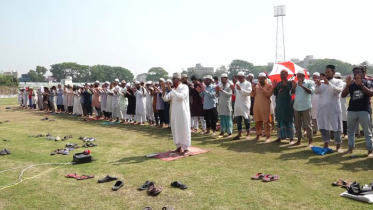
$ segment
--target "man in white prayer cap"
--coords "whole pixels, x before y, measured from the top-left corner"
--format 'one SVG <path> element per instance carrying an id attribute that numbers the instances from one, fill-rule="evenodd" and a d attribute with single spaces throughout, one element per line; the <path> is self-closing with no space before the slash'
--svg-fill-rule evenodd
<path id="1" fill-rule="evenodd" d="M 312 125 L 313 133 L 314 135 L 317 134 L 318 129 L 317 122 L 317 116 L 319 101 L 319 95 L 317 94 L 313 94 L 311 100 L 312 107 L 311 107 Z M 318 80 L 320 80 L 320 73 L 318 72 L 314 72 L 312 76 L 314 82 Z"/>
<path id="2" fill-rule="evenodd" d="M 165 124 L 164 126 L 165 121 L 164 104 L 165 103 L 162 97 L 162 87 L 161 89 L 162 83 L 165 83 L 165 80 L 162 78 L 160 78 L 159 81 L 159 87 L 155 89 L 155 92 L 157 96 L 156 109 L 158 110 L 159 122 L 159 128 L 165 128 Z"/>
<path id="3" fill-rule="evenodd" d="M 138 122 L 134 124 L 136 125 L 145 125 L 146 117 L 146 93 L 145 88 L 141 86 L 139 81 L 136 81 L 135 84 L 136 89 L 134 94 L 136 98 L 136 112 L 135 121 Z"/>
<path id="4" fill-rule="evenodd" d="M 152 83 L 151 81 L 147 81 L 146 84 L 146 89 L 145 87 L 146 95 L 146 114 L 147 120 L 149 123 L 152 127 L 155 121 L 154 120 L 153 103 L 153 88 L 151 87 Z"/>
<path id="5" fill-rule="evenodd" d="M 343 136 L 346 140 L 348 138 L 347 133 L 347 102 L 346 98 L 340 97 L 341 107 L 342 116 L 343 132 Z M 339 79 L 343 79 L 342 78 L 341 74 L 338 72 L 336 72 L 334 76 L 334 78 Z M 342 80 L 343 84 L 343 89 L 345 88 L 346 84 L 343 80 Z"/>
<path id="6" fill-rule="evenodd" d="M 302 137 L 302 125 L 306 128 L 307 136 L 309 142 L 308 143 L 309 147 L 312 147 L 313 132 L 312 127 L 311 120 L 312 122 L 311 107 L 312 107 L 311 98 L 315 91 L 314 82 L 307 79 L 305 79 L 305 70 L 298 70 L 297 75 L 298 82 L 292 79 L 292 87 L 291 94 L 293 95 L 295 94 L 294 102 L 293 106 L 294 110 L 294 115 L 296 134 L 298 140 L 296 143 L 293 141 L 288 144 L 293 145 L 300 145 Z"/>
<path id="7" fill-rule="evenodd" d="M 334 142 L 336 145 L 336 151 L 341 153 L 344 151 L 340 148 L 342 143 L 341 134 L 343 129 L 342 120 L 342 115 L 340 97 L 343 90 L 343 80 L 334 78 L 335 72 L 335 65 L 327 65 L 325 71 L 325 76 L 323 84 L 319 79 L 315 81 L 316 86 L 315 90 L 315 94 L 319 94 L 319 104 L 317 117 L 317 121 L 318 127 L 324 141 L 324 148 L 328 148 L 331 140 L 330 131 L 333 131 L 334 137 Z"/>
<path id="8" fill-rule="evenodd" d="M 171 117 L 170 122 L 173 139 L 177 149 L 174 152 L 184 156 L 188 152 L 191 145 L 191 132 L 190 127 L 191 123 L 190 120 L 189 97 L 189 90 L 188 86 L 181 83 L 181 74 L 176 72 L 173 76 L 173 88 L 170 83 L 162 83 L 162 95 L 165 102 L 170 102 L 171 106 Z M 170 91 L 166 95 L 166 85 Z"/>
<path id="9" fill-rule="evenodd" d="M 220 123 L 221 129 L 220 127 L 221 134 L 220 132 L 219 137 L 223 137 L 223 136 L 226 132 L 228 138 L 232 136 L 233 129 L 232 116 L 232 105 L 231 101 L 232 91 L 231 86 L 228 81 L 228 75 L 226 74 L 222 74 L 221 77 L 221 86 L 217 85 L 215 88 L 217 98 L 218 96 L 219 98 L 219 103 L 218 105 L 219 109 Z"/>
<path id="10" fill-rule="evenodd" d="M 264 126 L 264 131 L 266 138 L 265 144 L 270 142 L 270 111 L 271 99 L 270 99 L 273 93 L 273 88 L 271 84 L 267 81 L 267 75 L 263 72 L 258 75 L 259 84 L 258 84 L 254 87 L 252 92 L 251 95 L 256 98 L 255 99 L 254 110 L 253 108 L 255 122 L 256 132 L 256 136 L 255 140 L 259 140 L 260 137 L 263 131 L 263 124 Z"/>

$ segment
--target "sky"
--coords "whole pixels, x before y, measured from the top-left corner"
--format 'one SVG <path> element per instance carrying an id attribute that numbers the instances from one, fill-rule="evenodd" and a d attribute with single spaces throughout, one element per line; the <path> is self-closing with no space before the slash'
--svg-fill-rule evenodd
<path id="1" fill-rule="evenodd" d="M 316 58 L 333 58 L 356 64 L 367 60 L 373 62 L 373 29 L 372 0 L 264 0 L 141 0 L 0 0 L 0 70 L 6 71 L 11 70 L 26 73 L 40 64 L 50 70 L 50 65 L 63 62 L 76 62 L 80 64 L 91 65 L 102 64 L 127 68 L 135 75 L 146 72 L 152 67 L 162 67 L 171 74 L 200 63 L 204 66 L 217 68 L 223 65 L 228 65 L 233 59 L 242 59 L 261 66 L 275 61 L 276 41 L 276 19 L 273 14 L 275 5 L 286 5 L 286 16 L 284 20 L 286 59 L 297 58 L 303 59 L 307 55 L 312 55 Z"/>

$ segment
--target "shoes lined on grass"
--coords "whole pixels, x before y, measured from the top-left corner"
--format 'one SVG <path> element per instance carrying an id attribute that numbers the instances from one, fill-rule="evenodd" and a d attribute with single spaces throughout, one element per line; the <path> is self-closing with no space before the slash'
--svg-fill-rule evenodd
<path id="1" fill-rule="evenodd" d="M 148 189 L 150 185 L 154 185 L 155 183 L 150 181 L 146 181 L 144 184 L 144 185 L 141 186 L 137 189 L 141 191 L 143 190 L 147 190 Z"/>
<path id="2" fill-rule="evenodd" d="M 278 175 L 274 175 L 266 174 L 268 175 L 264 176 L 262 181 L 265 182 L 277 181 L 279 178 L 279 176 Z"/>
<path id="3" fill-rule="evenodd" d="M 98 180 L 98 183 L 103 183 L 113 181 L 118 179 L 119 178 L 115 177 L 107 175 L 107 176 L 103 178 Z"/>
<path id="4" fill-rule="evenodd" d="M 112 188 L 113 191 L 117 191 L 118 190 L 124 185 L 124 181 L 123 180 L 120 180 L 116 181 L 116 182 Z"/>
<path id="5" fill-rule="evenodd" d="M 171 183 L 171 186 L 175 188 L 178 188 L 184 190 L 188 188 L 188 187 L 179 181 L 175 181 Z"/>

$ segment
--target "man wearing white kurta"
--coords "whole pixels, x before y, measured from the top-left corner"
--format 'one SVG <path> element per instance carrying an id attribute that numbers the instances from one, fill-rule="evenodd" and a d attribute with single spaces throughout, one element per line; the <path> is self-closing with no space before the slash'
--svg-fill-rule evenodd
<path id="1" fill-rule="evenodd" d="M 127 112 L 128 100 L 125 96 L 127 91 L 127 84 L 125 80 L 122 80 L 121 85 L 121 91 L 119 92 L 120 96 L 120 117 L 122 121 L 122 123 L 125 123 L 127 118 Z M 129 84 L 128 84 L 129 86 L 131 85 Z"/>
<path id="2" fill-rule="evenodd" d="M 135 121 L 137 121 L 136 125 L 145 125 L 146 117 L 146 93 L 145 88 L 140 85 L 140 82 L 136 81 L 135 84 L 136 88 L 136 92 L 134 94 L 136 98 L 136 109 L 135 114 L 136 112 L 136 117 Z"/>
<path id="3" fill-rule="evenodd" d="M 103 119 L 106 120 L 108 119 L 107 108 L 106 109 L 107 103 L 107 98 L 108 94 L 106 90 L 107 90 L 107 89 L 110 85 L 110 84 L 107 80 L 104 84 L 103 88 L 101 89 L 99 89 L 99 91 L 101 95 L 101 100 L 100 104 L 101 110 L 103 113 L 105 118 Z"/>
<path id="4" fill-rule="evenodd" d="M 318 130 L 317 121 L 317 116 L 319 101 L 319 95 L 317 94 L 313 94 L 311 98 L 311 103 L 312 105 L 311 110 L 312 122 L 312 126 L 313 134 L 316 134 Z M 320 78 L 320 73 L 316 72 L 314 72 L 313 75 L 313 81 L 319 80 Z"/>
<path id="5" fill-rule="evenodd" d="M 114 87 L 113 94 L 112 103 L 113 113 L 112 111 L 113 116 L 113 120 L 117 119 L 116 120 L 115 122 L 119 122 L 119 119 L 122 117 L 120 111 L 120 105 L 121 89 L 119 85 L 117 85 Z"/>
<path id="6" fill-rule="evenodd" d="M 342 118 L 343 137 L 346 139 L 348 138 L 347 133 L 347 101 L 345 97 L 340 97 L 341 106 Z M 338 72 L 336 72 L 334 76 L 334 78 L 339 79 L 341 79 L 341 74 Z M 343 82 L 343 89 L 345 88 L 346 84 L 347 83 Z"/>
<path id="7" fill-rule="evenodd" d="M 162 83 L 162 93 L 164 101 L 170 101 L 170 122 L 173 139 L 175 144 L 177 148 L 175 151 L 183 155 L 188 152 L 189 148 L 191 145 L 191 130 L 190 128 L 191 120 L 189 100 L 189 90 L 188 86 L 181 83 L 181 73 L 175 73 L 173 76 L 173 83 L 174 87 L 173 88 L 168 84 L 170 92 L 166 94 L 165 88 L 165 83 Z"/>
<path id="8" fill-rule="evenodd" d="M 341 137 L 342 125 L 340 95 L 343 89 L 343 81 L 339 79 L 334 78 L 335 72 L 335 66 L 331 65 L 328 65 L 325 70 L 325 78 L 320 78 L 324 80 L 322 84 L 320 80 L 315 81 L 316 86 L 315 90 L 315 94 L 319 94 L 319 104 L 317 118 L 317 123 L 321 134 L 324 141 L 324 148 L 328 148 L 330 140 L 330 131 L 333 131 L 334 135 L 334 141 L 336 144 L 336 150 L 339 152 L 343 152 L 340 148 L 342 142 Z"/>
<path id="9" fill-rule="evenodd" d="M 151 91 L 152 87 L 151 88 L 152 82 L 150 81 L 149 80 L 146 84 L 146 90 L 145 88 L 146 96 L 146 113 L 147 119 L 151 125 L 154 123 L 154 119 L 153 104 L 153 95 Z"/>
<path id="10" fill-rule="evenodd" d="M 24 108 L 27 108 L 28 100 L 29 102 L 28 97 L 28 88 L 27 90 L 24 86 L 23 99 L 23 104 Z"/>
<path id="11" fill-rule="evenodd" d="M 238 75 L 238 80 L 234 87 L 233 84 L 231 87 L 234 92 L 233 94 L 236 96 L 235 101 L 234 110 L 234 114 L 237 124 L 238 135 L 233 140 L 237 140 L 241 138 L 242 134 L 242 117 L 245 123 L 246 133 L 246 140 L 250 140 L 250 111 L 251 101 L 250 96 L 252 89 L 251 83 L 246 80 L 245 81 L 245 76 L 243 72 L 239 72 Z"/>

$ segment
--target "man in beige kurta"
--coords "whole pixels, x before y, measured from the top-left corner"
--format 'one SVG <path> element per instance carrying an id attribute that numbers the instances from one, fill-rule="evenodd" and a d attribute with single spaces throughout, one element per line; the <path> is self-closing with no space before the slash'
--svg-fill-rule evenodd
<path id="1" fill-rule="evenodd" d="M 270 99 L 273 93 L 273 89 L 271 85 L 267 83 L 266 79 L 266 75 L 264 73 L 260 73 L 258 77 L 259 83 L 253 89 L 251 94 L 253 98 L 254 97 L 255 97 L 253 113 L 254 115 L 256 131 L 257 136 L 256 136 L 255 140 L 259 140 L 260 136 L 262 133 L 262 128 L 264 124 L 264 129 L 266 137 L 266 143 L 270 142 L 270 107 L 271 100 Z"/>

